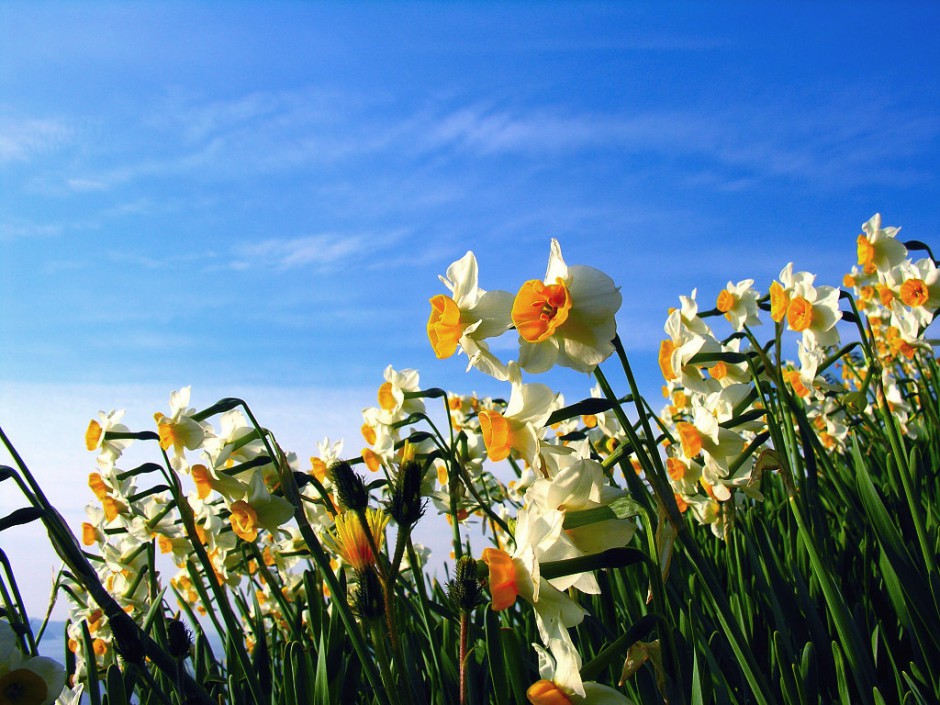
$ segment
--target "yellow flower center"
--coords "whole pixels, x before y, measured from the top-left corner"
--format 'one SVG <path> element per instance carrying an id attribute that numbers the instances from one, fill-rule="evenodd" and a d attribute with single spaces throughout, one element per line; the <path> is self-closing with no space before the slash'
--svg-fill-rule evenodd
<path id="1" fill-rule="evenodd" d="M 675 425 L 679 436 L 683 454 L 688 458 L 694 458 L 702 451 L 702 438 L 695 426 L 687 422 L 680 422 Z"/>
<path id="2" fill-rule="evenodd" d="M 86 546 L 93 546 L 97 541 L 97 533 L 95 527 L 91 524 L 87 522 L 82 522 L 82 543 Z"/>
<path id="3" fill-rule="evenodd" d="M 920 279 L 908 279 L 901 285 L 900 292 L 900 297 L 903 303 L 911 307 L 916 307 L 925 305 L 929 298 L 929 291 L 924 281 Z"/>
<path id="4" fill-rule="evenodd" d="M 102 477 L 99 473 L 90 473 L 88 479 L 88 485 L 98 499 L 102 500 L 110 494 L 111 489 L 104 481 Z"/>
<path id="5" fill-rule="evenodd" d="M 531 280 L 523 284 L 515 298 L 511 313 L 512 320 L 521 337 L 531 343 L 541 342 L 551 337 L 559 327 L 563 325 L 567 319 L 572 305 L 570 294 L 560 277 L 555 285 L 547 285 L 538 280 Z"/>
<path id="6" fill-rule="evenodd" d="M 162 449 L 166 450 L 171 446 L 176 445 L 175 424 L 162 413 L 158 412 L 154 414 L 154 418 L 157 423 L 158 427 L 159 442 Z"/>
<path id="7" fill-rule="evenodd" d="M 672 365 L 672 355 L 676 348 L 672 340 L 666 339 L 661 342 L 658 360 L 664 378 L 668 381 L 674 380 L 678 376 Z"/>
<path id="8" fill-rule="evenodd" d="M 865 273 L 870 274 L 875 271 L 875 265 L 874 261 L 875 255 L 875 250 L 874 246 L 865 235 L 859 235 L 857 241 L 858 264 L 862 266 Z"/>
<path id="9" fill-rule="evenodd" d="M 253 542 L 256 538 L 258 533 L 257 512 L 250 504 L 242 500 L 236 500 L 230 507 L 231 513 L 230 520 L 234 533 L 245 541 Z"/>
<path id="10" fill-rule="evenodd" d="M 374 445 L 376 441 L 377 437 L 375 428 L 368 424 L 363 424 L 360 429 L 364 439 L 368 445 Z"/>
<path id="11" fill-rule="evenodd" d="M 554 682 L 543 679 L 538 681 L 528 688 L 526 694 L 529 701 L 533 705 L 571 705 L 572 701 Z"/>
<path id="12" fill-rule="evenodd" d="M 453 355 L 465 327 L 460 320 L 460 311 L 455 301 L 450 297 L 443 295 L 436 295 L 430 299 L 431 311 L 427 326 L 428 337 L 437 358 L 444 359 Z"/>
<path id="13" fill-rule="evenodd" d="M 780 283 L 775 281 L 770 285 L 771 318 L 776 322 L 782 321 L 786 314 L 789 303 L 789 295 Z"/>
<path id="14" fill-rule="evenodd" d="M 86 431 L 85 436 L 86 448 L 90 451 L 97 449 L 100 445 L 103 433 L 103 430 L 100 424 L 95 420 L 91 420 Z"/>
<path id="15" fill-rule="evenodd" d="M 191 473 L 200 499 L 204 499 L 209 496 L 212 490 L 211 476 L 206 466 L 201 464 L 192 465 Z"/>
<path id="16" fill-rule="evenodd" d="M 40 705 L 48 698 L 48 686 L 41 676 L 34 671 L 24 668 L 20 668 L 11 671 L 0 677 L 0 705 Z"/>
<path id="17" fill-rule="evenodd" d="M 519 593 L 516 581 L 515 566 L 510 555 L 500 549 L 490 548 L 485 548 L 482 554 L 482 560 L 489 568 L 489 574 L 488 581 L 492 599 L 492 610 L 497 611 L 507 608 L 513 604 Z"/>
<path id="18" fill-rule="evenodd" d="M 380 387 L 377 394 L 379 405 L 384 411 L 394 411 L 398 404 L 393 393 L 392 383 L 388 382 L 385 382 Z"/>
<path id="19" fill-rule="evenodd" d="M 717 380 L 721 380 L 727 377 L 728 371 L 727 365 L 723 361 L 719 361 L 709 369 L 710 374 L 713 379 Z"/>
<path id="20" fill-rule="evenodd" d="M 509 423 L 501 413 L 491 410 L 484 410 L 479 412 L 480 427 L 489 460 L 496 462 L 508 458 L 510 451 L 510 434 Z"/>
<path id="21" fill-rule="evenodd" d="M 119 514 L 124 512 L 128 508 L 123 503 L 108 495 L 101 500 L 107 521 L 113 521 Z"/>
<path id="22" fill-rule="evenodd" d="M 791 370 L 787 371 L 784 371 L 784 377 L 798 396 L 805 399 L 810 393 L 810 391 L 803 383 L 799 372 L 795 370 Z"/>
<path id="23" fill-rule="evenodd" d="M 680 459 L 671 457 L 667 459 L 667 471 L 670 478 L 674 481 L 680 481 L 683 479 L 687 469 L 685 464 Z"/>
<path id="24" fill-rule="evenodd" d="M 803 297 L 798 296 L 793 298 L 787 310 L 787 320 L 789 325 L 792 330 L 799 332 L 807 330 L 811 325 L 813 318 L 813 305 Z"/>
<path id="25" fill-rule="evenodd" d="M 890 307 L 894 297 L 894 293 L 887 285 L 879 284 L 876 288 L 881 304 L 886 307 Z"/>
<path id="26" fill-rule="evenodd" d="M 362 458 L 368 469 L 372 472 L 377 472 L 380 468 L 382 464 L 382 461 L 378 454 L 370 449 L 366 448 L 362 450 Z"/>
<path id="27" fill-rule="evenodd" d="M 726 313 L 731 310 L 734 306 L 736 299 L 735 295 L 727 289 L 723 289 L 718 296 L 716 306 L 719 311 L 723 313 Z"/>

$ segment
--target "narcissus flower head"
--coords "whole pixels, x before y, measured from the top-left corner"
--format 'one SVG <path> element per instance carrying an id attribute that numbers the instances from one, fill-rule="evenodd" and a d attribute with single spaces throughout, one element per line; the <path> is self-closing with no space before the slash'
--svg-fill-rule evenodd
<path id="1" fill-rule="evenodd" d="M 448 266 L 446 277 L 440 277 L 441 282 L 451 291 L 451 296 L 441 294 L 430 298 L 431 310 L 427 326 L 428 337 L 437 359 L 449 358 L 459 349 L 466 353 L 469 359 L 468 367 L 475 366 L 482 371 L 501 380 L 506 380 L 506 367 L 490 351 L 485 339 L 498 336 L 508 330 L 511 324 L 510 313 L 512 294 L 504 291 L 486 291 L 478 287 L 478 275 L 477 262 L 473 253 L 468 251 L 464 257 Z"/>
<path id="2" fill-rule="evenodd" d="M 622 298 L 618 288 L 606 274 L 591 267 L 577 265 L 569 267 L 564 261 L 558 241 L 552 238 L 549 262 L 544 281 L 531 280 L 524 283 L 513 300 L 511 317 L 520 337 L 520 366 L 527 371 L 535 373 L 546 371 L 556 364 L 589 373 L 615 350 L 612 341 L 616 333 L 615 315 L 621 306 Z"/>
<path id="3" fill-rule="evenodd" d="M 62 665 L 50 658 L 40 656 L 28 658 L 17 648 L 15 632 L 7 622 L 0 620 L 0 702 L 4 705 L 51 705 L 62 691 L 65 684 L 65 670 Z"/>

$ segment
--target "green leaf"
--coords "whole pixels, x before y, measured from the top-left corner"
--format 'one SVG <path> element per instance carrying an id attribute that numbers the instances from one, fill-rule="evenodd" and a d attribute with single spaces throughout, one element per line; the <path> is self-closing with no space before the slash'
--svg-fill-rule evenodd
<path id="1" fill-rule="evenodd" d="M 747 362 L 748 354 L 730 351 L 724 351 L 722 352 L 705 352 L 694 354 L 687 364 L 697 365 L 701 366 L 711 363 L 724 362 L 730 364 L 739 364 Z"/>
<path id="2" fill-rule="evenodd" d="M 28 523 L 42 517 L 44 513 L 42 509 L 35 507 L 26 507 L 15 510 L 8 515 L 0 519 L 0 532 L 11 527 Z"/>
<path id="3" fill-rule="evenodd" d="M 627 629 L 625 633 L 602 649 L 595 658 L 581 668 L 580 672 L 583 680 L 594 680 L 619 657 L 624 658 L 627 651 L 633 644 L 645 638 L 652 630 L 657 622 L 662 621 L 662 616 L 652 613 L 642 617 Z"/>
<path id="4" fill-rule="evenodd" d="M 614 405 L 610 400 L 598 398 L 588 398 L 571 405 L 559 409 L 552 413 L 546 421 L 544 425 L 549 426 L 559 422 L 586 415 L 596 415 L 612 409 Z"/>
<path id="5" fill-rule="evenodd" d="M 82 620 L 81 624 L 83 639 L 83 644 L 86 667 L 87 678 L 85 691 L 89 697 L 91 705 L 102 705 L 100 688 L 93 642 L 88 626 L 87 620 Z"/>
<path id="6" fill-rule="evenodd" d="M 648 561 L 647 555 L 639 549 L 622 547 L 609 549 L 600 553 L 558 561 L 547 562 L 540 564 L 540 575 L 548 580 L 559 577 L 608 568 L 617 568 Z"/>
<path id="7" fill-rule="evenodd" d="M 493 694 L 496 705 L 506 705 L 508 701 L 505 686 L 509 681 L 500 636 L 499 620 L 495 611 L 485 610 L 485 628 L 486 658 L 489 668 L 491 680 L 494 685 Z"/>
<path id="8" fill-rule="evenodd" d="M 641 514 L 645 509 L 637 502 L 625 496 L 615 500 L 608 505 L 585 510 L 566 511 L 563 528 L 567 530 L 603 521 L 614 519 L 626 519 Z"/>
<path id="9" fill-rule="evenodd" d="M 111 664 L 107 670 L 106 678 L 108 701 L 109 705 L 129 705 L 129 701 L 125 689 L 123 675 L 119 667 L 115 664 Z"/>
<path id="10" fill-rule="evenodd" d="M 245 404 L 243 400 L 236 398 L 223 398 L 212 405 L 201 411 L 194 414 L 191 418 L 197 422 L 202 421 L 214 415 L 229 411 Z"/>

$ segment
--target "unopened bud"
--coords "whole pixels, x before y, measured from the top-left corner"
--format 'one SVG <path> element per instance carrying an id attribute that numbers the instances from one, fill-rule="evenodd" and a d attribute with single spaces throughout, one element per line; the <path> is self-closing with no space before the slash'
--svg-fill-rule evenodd
<path id="1" fill-rule="evenodd" d="M 370 567 L 358 574 L 358 590 L 355 595 L 355 602 L 354 607 L 357 614 L 364 620 L 377 619 L 383 617 L 385 613 L 385 607 L 382 587 L 378 576 L 375 570 Z"/>
<path id="2" fill-rule="evenodd" d="M 482 590 L 476 560 L 469 556 L 463 556 L 457 561 L 454 579 L 447 584 L 448 597 L 456 610 L 461 613 L 469 613 L 483 602 Z"/>
<path id="3" fill-rule="evenodd" d="M 168 647 L 168 651 L 174 658 L 181 659 L 185 658 L 190 654 L 190 650 L 192 646 L 192 634 L 184 622 L 177 618 L 168 621 L 167 625 Z"/>
<path id="4" fill-rule="evenodd" d="M 356 512 L 364 511 L 368 505 L 368 493 L 363 478 L 352 469 L 348 462 L 341 460 L 332 464 L 329 469 L 339 503 L 344 508 Z"/>
<path id="5" fill-rule="evenodd" d="M 393 479 L 390 494 L 390 498 L 386 505 L 388 513 L 400 527 L 410 528 L 420 519 L 424 512 L 426 502 L 421 495 L 421 487 L 425 472 L 423 466 L 414 460 L 407 460 L 401 464 L 398 471 Z"/>

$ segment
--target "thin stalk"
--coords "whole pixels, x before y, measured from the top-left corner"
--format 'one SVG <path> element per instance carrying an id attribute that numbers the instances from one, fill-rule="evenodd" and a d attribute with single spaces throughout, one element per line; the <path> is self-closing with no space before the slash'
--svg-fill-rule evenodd
<path id="1" fill-rule="evenodd" d="M 469 614 L 465 611 L 461 611 L 460 622 L 459 670 L 460 705 L 466 705 L 467 701 L 466 670 L 469 624 Z M 500 683 L 495 687 L 500 687 Z"/>
<path id="2" fill-rule="evenodd" d="M 294 506 L 294 516 L 302 536 L 321 575 L 326 582 L 333 596 L 332 605 L 338 612 L 367 679 L 380 702 L 386 705 L 392 705 L 374 661 L 366 645 L 361 632 L 337 579 L 331 568 L 329 559 L 306 516 L 297 486 L 289 466 L 281 457 L 278 464 L 284 497 Z"/>

